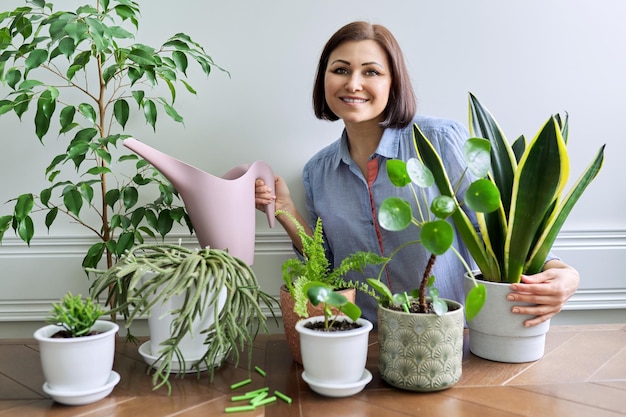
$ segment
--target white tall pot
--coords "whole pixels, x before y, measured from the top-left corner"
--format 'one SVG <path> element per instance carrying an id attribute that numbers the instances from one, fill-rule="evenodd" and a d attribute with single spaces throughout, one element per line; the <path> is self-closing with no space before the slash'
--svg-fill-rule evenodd
<path id="1" fill-rule="evenodd" d="M 54 334 L 63 329 L 61 326 L 49 325 L 36 330 L 33 337 L 39 342 L 40 355 L 43 372 L 48 387 L 52 390 L 64 392 L 83 392 L 102 387 L 107 383 L 112 371 L 115 348 L 115 336 L 120 326 L 112 322 L 99 319 L 91 329 L 99 334 L 73 338 L 51 338 Z"/>
<path id="2" fill-rule="evenodd" d="M 509 283 L 497 283 L 486 281 L 479 282 L 485 284 L 487 291 L 486 302 L 479 314 L 472 320 L 468 322 L 470 351 L 477 356 L 486 359 L 500 362 L 517 363 L 536 361 L 544 355 L 546 334 L 549 330 L 550 320 L 533 327 L 525 327 L 523 323 L 532 316 L 515 314 L 510 311 L 514 305 L 529 305 L 524 303 L 508 301 L 505 296 L 511 292 Z M 473 286 L 473 280 L 465 273 L 464 285 L 466 295 Z M 478 276 L 480 272 L 476 271 L 474 275 Z"/>
<path id="3" fill-rule="evenodd" d="M 160 351 L 164 347 L 160 344 L 172 336 L 172 323 L 176 316 L 172 312 L 181 308 L 184 301 L 184 294 L 181 295 L 173 296 L 166 301 L 154 305 L 151 310 L 148 321 L 150 336 L 150 346 L 152 356 L 160 356 Z M 185 361 L 185 368 L 190 368 L 190 366 L 203 356 L 207 349 L 207 347 L 204 342 L 207 335 L 200 332 L 210 327 L 215 322 L 215 310 L 213 305 L 207 305 L 203 316 L 194 319 L 190 333 L 183 337 L 178 347 Z M 227 288 L 221 288 L 218 299 L 218 309 L 220 312 L 226 302 L 227 294 Z"/>

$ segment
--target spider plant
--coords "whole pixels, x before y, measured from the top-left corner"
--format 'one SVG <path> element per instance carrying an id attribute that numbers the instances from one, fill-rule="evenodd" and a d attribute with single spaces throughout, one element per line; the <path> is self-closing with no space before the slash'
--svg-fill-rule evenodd
<path id="1" fill-rule="evenodd" d="M 206 352 L 199 363 L 206 363 L 212 378 L 214 365 L 219 365 L 229 351 L 238 364 L 241 350 L 251 345 L 259 330 L 269 332 L 262 306 L 267 306 L 273 316 L 276 300 L 261 290 L 254 273 L 246 263 L 225 251 L 207 248 L 200 250 L 192 250 L 176 245 L 167 244 L 149 245 L 137 245 L 126 253 L 117 264 L 105 271 L 93 271 L 99 274 L 90 291 L 94 298 L 108 291 L 109 302 L 114 300 L 113 311 L 123 314 L 128 329 L 140 315 L 149 315 L 154 306 L 165 302 L 176 295 L 184 295 L 184 301 L 180 309 L 170 312 L 175 316 L 171 330 L 171 337 L 164 342 L 153 378 L 155 389 L 165 385 L 170 386 L 168 380 L 173 359 L 177 358 L 180 363 L 185 363 L 178 348 L 183 337 L 189 333 L 194 319 L 203 315 L 207 309 L 212 308 L 215 319 L 212 325 L 201 332 L 205 338 Z M 217 300 L 225 289 L 226 297 L 224 304 Z M 250 365 L 252 352 L 250 348 L 248 360 Z"/>

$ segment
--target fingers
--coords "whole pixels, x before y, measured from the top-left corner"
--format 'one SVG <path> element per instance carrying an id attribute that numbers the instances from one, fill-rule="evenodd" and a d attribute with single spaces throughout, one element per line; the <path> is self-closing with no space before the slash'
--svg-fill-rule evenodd
<path id="1" fill-rule="evenodd" d="M 578 286 L 579 280 L 578 274 L 574 269 L 567 267 L 562 268 L 550 268 L 540 273 L 532 275 L 522 275 L 521 283 L 510 285 L 512 292 L 507 295 L 507 300 L 517 303 L 527 303 L 531 305 L 523 305 L 515 304 L 511 310 L 514 314 L 519 314 L 532 316 L 532 318 L 525 321 L 524 326 L 533 326 L 545 322 L 560 312 L 567 301 L 575 292 Z"/>
<path id="2" fill-rule="evenodd" d="M 255 207 L 259 210 L 265 212 L 266 206 L 275 200 L 276 196 L 272 192 L 272 188 L 266 185 L 263 180 L 257 179 L 255 183 Z"/>

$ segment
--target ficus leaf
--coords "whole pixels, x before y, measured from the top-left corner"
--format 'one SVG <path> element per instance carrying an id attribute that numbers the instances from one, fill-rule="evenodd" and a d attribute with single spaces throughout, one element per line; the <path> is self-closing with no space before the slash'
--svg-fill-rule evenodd
<path id="1" fill-rule="evenodd" d="M 124 129 L 129 118 L 130 111 L 129 106 L 127 101 L 123 99 L 120 99 L 115 102 L 114 107 L 114 113 L 116 121 L 121 125 L 123 129 Z"/>

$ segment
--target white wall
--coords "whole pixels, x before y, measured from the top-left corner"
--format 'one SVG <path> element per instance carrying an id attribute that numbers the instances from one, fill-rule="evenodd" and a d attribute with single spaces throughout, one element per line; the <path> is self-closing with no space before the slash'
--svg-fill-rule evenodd
<path id="1" fill-rule="evenodd" d="M 150 0 L 142 2 L 142 20 L 136 40 L 153 45 L 161 44 L 171 33 L 186 32 L 205 47 L 218 64 L 230 71 L 230 78 L 217 70 L 208 78 L 192 71 L 197 97 L 180 93 L 178 107 L 185 119 L 185 127 L 164 120 L 155 135 L 139 118 L 131 121 L 129 132 L 147 143 L 216 175 L 240 163 L 263 159 L 287 180 L 296 199 L 304 207 L 300 175 L 302 166 L 313 153 L 339 136 L 342 125 L 315 120 L 311 107 L 311 89 L 317 60 L 326 39 L 348 21 L 362 19 L 386 25 L 396 36 L 404 50 L 423 113 L 467 121 L 467 91 L 473 92 L 492 111 L 511 138 L 523 133 L 532 136 L 551 113 L 566 112 L 570 114 L 571 131 L 572 177 L 576 177 L 602 143 L 608 144 L 604 169 L 573 211 L 554 250 L 582 272 L 581 290 L 567 306 L 573 317 L 581 321 L 601 313 L 601 320 L 625 320 L 626 288 L 621 270 L 626 266 L 626 216 L 623 210 L 626 200 L 621 178 L 626 156 L 626 134 L 621 126 L 626 110 L 626 55 L 623 50 L 626 37 L 626 2 L 619 0 L 532 0 L 512 3 L 495 0 L 386 1 L 358 0 L 279 1 Z M 70 289 L 85 292 L 88 285 L 79 263 L 91 238 L 80 228 L 58 221 L 49 235 L 42 226 L 30 250 L 8 233 L 0 250 L 0 324 L 0 332 L 30 320 L 42 320 L 52 301 Z M 45 186 L 43 169 L 55 153 L 53 137 L 47 148 L 39 147 L 29 115 L 22 124 L 14 116 L 0 118 L 3 150 L 0 154 L 1 202 L 24 192 L 37 191 Z M 257 216 L 257 253 L 254 267 L 265 289 L 277 295 L 282 261 L 291 256 L 289 242 L 280 229 L 269 230 L 262 215 Z M 4 8 L 21 3 L 16 0 L 3 0 Z M 89 1 L 67 0 L 61 3 L 81 4 Z M 10 207 L 5 205 L 0 214 L 8 214 Z"/>

